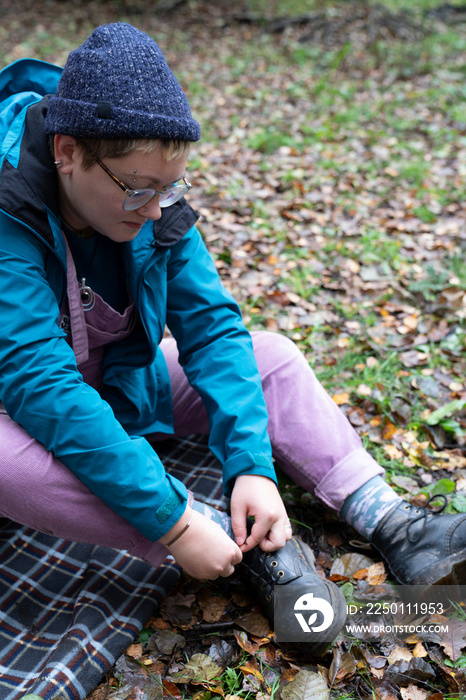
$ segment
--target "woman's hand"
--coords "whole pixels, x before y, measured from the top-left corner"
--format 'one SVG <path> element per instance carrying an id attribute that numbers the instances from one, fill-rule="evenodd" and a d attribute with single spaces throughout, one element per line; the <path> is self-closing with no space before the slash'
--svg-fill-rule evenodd
<path id="1" fill-rule="evenodd" d="M 235 565 L 241 561 L 242 554 L 238 546 L 219 525 L 195 510 L 187 509 L 182 517 L 171 530 L 162 537 L 160 542 L 166 546 L 186 525 L 191 518 L 189 527 L 183 533 L 168 549 L 180 566 L 191 576 L 198 579 L 215 579 L 219 577 L 228 577 L 233 573 Z"/>
<path id="2" fill-rule="evenodd" d="M 274 551 L 283 547 L 292 535 L 292 531 L 285 507 L 274 482 L 267 477 L 255 475 L 243 475 L 236 478 L 231 499 L 231 519 L 235 540 L 243 553 L 258 545 L 265 551 Z M 254 516 L 254 523 L 248 537 L 246 522 L 248 516 Z"/>

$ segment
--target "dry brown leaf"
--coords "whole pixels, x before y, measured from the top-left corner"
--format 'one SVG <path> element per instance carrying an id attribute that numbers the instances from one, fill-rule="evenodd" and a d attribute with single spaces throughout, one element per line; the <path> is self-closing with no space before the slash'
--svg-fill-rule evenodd
<path id="1" fill-rule="evenodd" d="M 367 574 L 367 581 L 369 584 L 374 586 L 382 583 L 386 580 L 387 576 L 383 562 L 378 562 L 369 566 Z"/>
<path id="2" fill-rule="evenodd" d="M 249 654 L 254 655 L 261 647 L 270 642 L 270 638 L 258 638 L 251 640 L 248 637 L 245 631 L 234 629 L 233 632 L 237 642 L 240 647 Z"/>
<path id="3" fill-rule="evenodd" d="M 357 580 L 359 580 L 366 579 L 368 574 L 368 568 L 364 568 L 357 571 L 353 574 L 353 578 Z"/>
<path id="4" fill-rule="evenodd" d="M 164 693 L 163 694 L 164 698 L 166 696 L 173 698 L 177 700 L 182 698 L 184 694 L 178 687 L 177 685 L 168 680 L 165 677 L 162 681 Z"/>
<path id="5" fill-rule="evenodd" d="M 172 680 L 176 680 L 183 683 L 204 684 L 206 683 L 210 684 L 214 679 L 219 677 L 222 672 L 222 668 L 217 664 L 206 654 L 197 653 L 192 656 L 186 664 L 183 669 L 172 675 Z"/>
<path id="6" fill-rule="evenodd" d="M 418 318 L 417 316 L 413 314 L 414 315 L 406 316 L 403 320 L 403 325 L 412 331 L 417 329 L 418 323 Z"/>
<path id="7" fill-rule="evenodd" d="M 357 668 L 357 663 L 354 655 L 350 652 L 344 653 L 343 654 L 338 646 L 334 651 L 333 657 L 328 674 L 331 687 L 334 686 L 336 682 L 346 679 L 347 680 L 353 676 Z"/>
<path id="8" fill-rule="evenodd" d="M 140 659 L 143 653 L 143 648 L 142 643 L 134 643 L 129 646 L 126 650 L 126 654 L 131 657 L 136 659 Z"/>
<path id="9" fill-rule="evenodd" d="M 390 440 L 399 432 L 399 428 L 392 423 L 391 421 L 387 420 L 386 420 L 383 427 L 382 432 L 382 436 L 384 440 Z"/>
<path id="10" fill-rule="evenodd" d="M 320 674 L 311 671 L 301 670 L 290 683 L 285 686 L 281 691 L 281 696 L 282 700 L 330 700 L 330 692 L 325 681 Z"/>
<path id="11" fill-rule="evenodd" d="M 453 661 L 457 661 L 462 654 L 462 650 L 466 648 L 466 621 L 453 619 L 449 619 L 439 628 L 446 627 L 447 631 L 442 630 L 436 633 L 438 633 L 442 640 L 441 644 L 449 658 Z"/>
<path id="12" fill-rule="evenodd" d="M 350 394 L 346 392 L 343 393 L 332 395 L 332 399 L 334 400 L 337 405 L 342 405 L 351 403 L 350 402 Z"/>
<path id="13" fill-rule="evenodd" d="M 163 619 L 182 629 L 189 629 L 193 624 L 193 610 L 196 600 L 195 594 L 184 595 L 180 593 L 176 593 L 168 596 L 163 599 L 160 606 L 160 614 Z"/>
<path id="14" fill-rule="evenodd" d="M 197 599 L 202 612 L 202 617 L 205 622 L 216 622 L 221 619 L 229 601 L 217 595 L 208 593 L 209 594 L 199 595 Z"/>
<path id="15" fill-rule="evenodd" d="M 149 626 L 153 629 L 159 629 L 161 630 L 172 629 L 172 625 L 168 622 L 159 617 L 157 618 L 152 618 L 149 622 Z"/>
<path id="16" fill-rule="evenodd" d="M 349 580 L 349 577 L 338 574 L 333 574 L 328 577 L 328 581 L 329 580 L 334 583 L 345 582 Z"/>
<path id="17" fill-rule="evenodd" d="M 255 659 L 250 659 L 244 664 L 239 667 L 243 674 L 248 675 L 253 675 L 260 681 L 266 683 L 262 674 L 259 670 L 255 661 Z"/>
<path id="18" fill-rule="evenodd" d="M 405 660 L 410 661 L 413 657 L 412 652 L 405 647 L 397 646 L 392 651 L 388 657 L 388 661 L 389 665 L 390 665 L 400 660 Z"/>
<path id="19" fill-rule="evenodd" d="M 399 448 L 394 445 L 384 445 L 383 448 L 389 458 L 393 460 L 402 459 L 402 458 L 404 454 Z"/>
<path id="20" fill-rule="evenodd" d="M 269 623 L 263 614 L 257 610 L 253 610 L 235 619 L 235 623 L 252 635 L 259 638 L 266 638 L 269 632 L 270 628 Z"/>
<path id="21" fill-rule="evenodd" d="M 410 684 L 407 688 L 401 688 L 400 693 L 402 700 L 426 700 L 427 696 L 428 696 L 428 692 L 418 687 Z"/>
<path id="22" fill-rule="evenodd" d="M 336 533 L 333 533 L 326 538 L 329 545 L 333 547 L 338 547 L 342 545 L 343 541 L 340 535 Z"/>
<path id="23" fill-rule="evenodd" d="M 413 656 L 417 658 L 422 658 L 428 655 L 428 653 L 425 648 L 421 642 L 417 642 L 415 647 L 413 650 Z"/>
<path id="24" fill-rule="evenodd" d="M 364 568 L 368 568 L 374 564 L 373 560 L 363 554 L 357 553 L 347 553 L 336 559 L 333 563 L 330 573 L 332 575 L 338 575 L 347 577 L 351 577 L 356 571 L 359 571 Z"/>

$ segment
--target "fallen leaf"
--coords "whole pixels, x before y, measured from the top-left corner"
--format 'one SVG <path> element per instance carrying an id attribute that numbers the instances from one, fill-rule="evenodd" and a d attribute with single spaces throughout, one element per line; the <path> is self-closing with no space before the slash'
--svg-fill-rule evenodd
<path id="1" fill-rule="evenodd" d="M 162 681 L 164 691 L 163 695 L 171 698 L 175 698 L 177 700 L 183 698 L 184 693 L 179 689 L 177 685 L 165 678 Z"/>
<path id="2" fill-rule="evenodd" d="M 217 595 L 208 594 L 198 595 L 198 603 L 202 613 L 202 619 L 206 622 L 216 622 L 220 620 L 228 604 L 228 600 Z"/>
<path id="3" fill-rule="evenodd" d="M 189 629 L 193 624 L 193 620 L 194 616 L 193 611 L 196 599 L 194 594 L 183 595 L 179 592 L 163 599 L 160 606 L 160 614 L 163 619 L 182 629 Z"/>
<path id="4" fill-rule="evenodd" d="M 131 645 L 126 649 L 126 654 L 131 657 L 137 659 L 138 659 L 142 656 L 143 652 L 143 650 L 142 643 L 135 643 Z"/>
<path id="5" fill-rule="evenodd" d="M 354 572 L 353 577 L 354 579 L 359 580 L 366 579 L 368 574 L 368 568 L 364 568 Z"/>
<path id="6" fill-rule="evenodd" d="M 222 668 L 211 659 L 208 655 L 197 653 L 192 656 L 183 669 L 172 675 L 172 679 L 176 679 L 182 682 L 186 683 L 190 682 L 196 684 L 210 682 L 214 679 L 220 676 L 222 672 Z"/>
<path id="7" fill-rule="evenodd" d="M 340 648 L 336 647 L 333 651 L 333 657 L 328 673 L 330 685 L 333 687 L 336 682 L 351 678 L 357 670 L 357 662 L 352 652 L 342 653 Z"/>
<path id="8" fill-rule="evenodd" d="M 264 678 L 262 674 L 257 667 L 257 664 L 254 663 L 254 660 L 249 660 L 248 662 L 240 666 L 239 667 L 243 674 L 248 675 L 254 675 L 260 682 L 265 682 Z"/>
<path id="9" fill-rule="evenodd" d="M 373 586 L 383 583 L 387 579 L 387 574 L 385 570 L 384 562 L 378 562 L 368 567 L 367 580 L 368 583 Z"/>
<path id="10" fill-rule="evenodd" d="M 423 658 L 429 655 L 427 651 L 421 642 L 417 642 L 415 647 L 412 652 L 414 657 L 417 658 Z"/>
<path id="11" fill-rule="evenodd" d="M 388 657 L 388 661 L 389 665 L 391 665 L 396 662 L 402 660 L 410 661 L 414 657 L 411 651 L 405 647 L 397 646 L 392 651 Z"/>
<path id="12" fill-rule="evenodd" d="M 439 625 L 440 629 L 437 633 L 441 639 L 441 644 L 449 658 L 453 661 L 457 661 L 461 657 L 463 648 L 466 648 L 466 620 L 447 619 L 443 624 Z"/>
<path id="13" fill-rule="evenodd" d="M 235 637 L 238 644 L 243 650 L 252 655 L 256 653 L 266 642 L 261 640 L 258 641 L 249 639 L 245 631 L 234 629 L 233 632 Z M 271 641 L 267 638 L 267 642 Z"/>
<path id="14" fill-rule="evenodd" d="M 396 661 L 391 665 L 387 669 L 384 675 L 384 679 L 389 680 L 395 685 L 404 687 L 409 685 L 414 680 L 431 682 L 435 681 L 436 674 L 434 669 L 427 662 L 422 659 L 413 657 L 409 661 L 404 659 Z"/>
<path id="15" fill-rule="evenodd" d="M 416 480 L 411 477 L 403 475 L 393 475 L 391 478 L 391 483 L 396 484 L 394 485 L 401 487 L 405 491 L 411 494 L 417 493 L 420 489 L 419 485 Z"/>
<path id="16" fill-rule="evenodd" d="M 332 575 L 338 575 L 347 577 L 351 577 L 353 573 L 357 572 L 364 568 L 368 568 L 374 564 L 373 560 L 363 554 L 355 553 L 346 553 L 334 560 L 330 573 Z"/>
<path id="17" fill-rule="evenodd" d="M 270 628 L 269 622 L 261 612 L 257 610 L 253 610 L 244 614 L 239 617 L 235 618 L 235 623 L 252 635 L 256 637 L 263 638 L 268 635 Z"/>
<path id="18" fill-rule="evenodd" d="M 172 654 L 176 646 L 181 648 L 187 643 L 184 637 L 171 630 L 155 630 L 153 635 L 149 639 L 146 649 L 149 651 L 157 651 L 163 654 L 168 655 Z"/>
<path id="19" fill-rule="evenodd" d="M 394 445 L 393 445 L 387 444 L 389 445 L 384 445 L 383 448 L 388 457 L 393 460 L 397 460 L 402 459 L 402 458 L 404 454 L 399 448 Z"/>
<path id="20" fill-rule="evenodd" d="M 428 696 L 428 692 L 418 687 L 410 684 L 407 688 L 401 688 L 400 693 L 402 700 L 426 700 L 427 696 Z"/>
<path id="21" fill-rule="evenodd" d="M 231 665 L 235 659 L 236 649 L 235 645 L 229 643 L 225 640 L 217 639 L 209 646 L 208 654 L 215 662 L 224 668 Z"/>
<path id="22" fill-rule="evenodd" d="M 347 392 L 343 392 L 345 393 L 336 394 L 332 396 L 332 398 L 335 402 L 338 405 L 342 405 L 351 403 L 350 402 L 350 394 Z"/>
<path id="23" fill-rule="evenodd" d="M 330 700 L 330 692 L 325 681 L 320 674 L 310 671 L 302 670 L 297 673 L 294 679 L 281 690 L 281 696 L 282 700 Z"/>
<path id="24" fill-rule="evenodd" d="M 387 420 L 386 420 L 383 427 L 382 432 L 382 436 L 384 440 L 390 440 L 399 432 L 399 428 L 392 423 L 391 421 Z"/>
<path id="25" fill-rule="evenodd" d="M 335 533 L 333 533 L 327 537 L 327 541 L 330 546 L 334 547 L 338 547 L 342 545 L 343 541 L 340 535 Z"/>

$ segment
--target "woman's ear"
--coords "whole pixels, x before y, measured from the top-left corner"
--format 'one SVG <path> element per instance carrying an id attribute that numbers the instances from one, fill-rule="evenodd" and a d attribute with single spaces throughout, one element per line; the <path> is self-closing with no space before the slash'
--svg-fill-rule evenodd
<path id="1" fill-rule="evenodd" d="M 54 137 L 54 153 L 55 163 L 60 165 L 58 166 L 61 173 L 66 175 L 71 174 L 74 166 L 79 159 L 79 150 L 76 139 L 72 136 L 60 134 L 56 134 Z"/>

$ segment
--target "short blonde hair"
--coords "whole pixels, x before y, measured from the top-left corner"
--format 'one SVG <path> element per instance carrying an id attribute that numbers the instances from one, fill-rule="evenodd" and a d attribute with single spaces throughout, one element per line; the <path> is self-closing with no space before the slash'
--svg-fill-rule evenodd
<path id="1" fill-rule="evenodd" d="M 107 158 L 119 158 L 130 154 L 136 151 L 140 151 L 146 153 L 153 151 L 161 144 L 164 158 L 169 161 L 183 158 L 189 156 L 190 142 L 186 141 L 170 140 L 148 139 L 111 139 L 89 138 L 76 137 L 77 142 L 82 152 L 82 165 L 85 170 L 89 169 L 95 162 L 96 157 L 100 159 Z"/>

